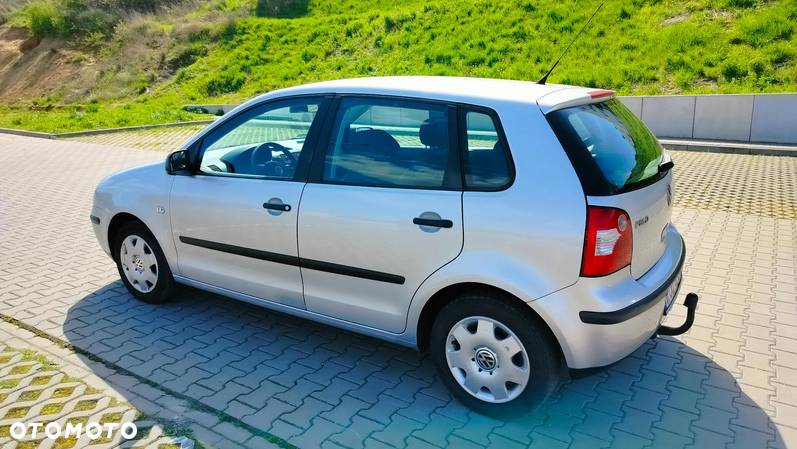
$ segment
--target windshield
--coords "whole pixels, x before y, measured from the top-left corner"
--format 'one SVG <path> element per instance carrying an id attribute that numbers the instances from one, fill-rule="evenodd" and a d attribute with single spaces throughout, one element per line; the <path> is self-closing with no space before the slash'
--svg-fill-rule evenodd
<path id="1" fill-rule="evenodd" d="M 588 195 L 609 195 L 631 190 L 647 185 L 660 179 L 658 167 L 662 160 L 662 149 L 655 137 L 640 119 L 639 119 L 616 98 L 605 102 L 578 106 L 556 111 L 548 115 L 548 119 L 579 174 Z"/>

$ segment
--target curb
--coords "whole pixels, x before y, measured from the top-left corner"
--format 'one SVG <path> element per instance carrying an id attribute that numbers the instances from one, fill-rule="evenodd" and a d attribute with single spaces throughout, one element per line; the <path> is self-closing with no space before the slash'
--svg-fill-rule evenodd
<path id="1" fill-rule="evenodd" d="M 143 125 L 126 127 L 103 129 L 82 131 L 61 133 L 53 134 L 54 138 L 64 138 L 96 135 L 109 134 L 123 132 L 135 131 L 153 129 L 178 127 L 200 125 L 205 125 L 213 123 L 216 120 L 203 120 L 201 121 L 192 121 L 175 123 L 171 123 L 151 125 Z"/>
<path id="2" fill-rule="evenodd" d="M 658 139 L 662 145 L 668 150 L 735 154 L 797 157 L 797 146 L 758 143 L 694 140 L 671 139 Z"/>
<path id="3" fill-rule="evenodd" d="M 0 134 L 6 134 L 49 139 L 54 139 L 96 135 L 108 134 L 153 129 L 203 125 L 207 125 L 212 123 L 216 120 L 202 120 L 200 121 L 192 121 L 173 123 L 134 126 L 126 127 L 91 130 L 60 133 L 48 133 L 6 128 L 0 128 Z"/>
<path id="4" fill-rule="evenodd" d="M 29 131 L 14 129 L 4 128 L 0 128 L 0 133 L 5 134 L 17 135 L 27 137 L 32 137 L 50 139 L 55 139 L 57 134 L 39 132 Z"/>

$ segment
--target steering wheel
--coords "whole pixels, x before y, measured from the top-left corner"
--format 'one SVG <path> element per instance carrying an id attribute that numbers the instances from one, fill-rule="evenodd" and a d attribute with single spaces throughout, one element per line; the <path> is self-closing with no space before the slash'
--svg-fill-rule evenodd
<path id="1" fill-rule="evenodd" d="M 257 147 L 251 152 L 250 163 L 252 167 L 263 166 L 269 175 L 274 176 L 282 176 L 286 166 L 295 167 L 297 162 L 296 158 L 291 152 L 289 148 L 274 142 L 265 142 Z M 279 151 L 285 155 L 287 159 L 287 164 L 278 162 L 272 159 L 272 154 L 274 150 Z M 269 156 L 262 157 L 265 153 Z"/>

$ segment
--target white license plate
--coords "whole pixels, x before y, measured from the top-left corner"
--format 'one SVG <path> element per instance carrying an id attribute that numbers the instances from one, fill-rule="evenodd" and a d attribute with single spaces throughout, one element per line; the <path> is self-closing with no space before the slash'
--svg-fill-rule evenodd
<path id="1" fill-rule="evenodd" d="M 665 298 L 664 315 L 668 315 L 667 314 L 673 305 L 677 296 L 678 291 L 679 291 L 682 278 L 682 274 L 678 273 L 677 277 L 673 281 L 668 288 L 665 294 Z"/>

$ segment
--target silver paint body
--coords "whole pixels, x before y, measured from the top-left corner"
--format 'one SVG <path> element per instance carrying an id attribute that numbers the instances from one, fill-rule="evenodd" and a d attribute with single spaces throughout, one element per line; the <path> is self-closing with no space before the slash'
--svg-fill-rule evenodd
<path id="1" fill-rule="evenodd" d="M 101 246 L 109 255 L 108 226 L 115 214 L 130 213 L 145 223 L 158 240 L 177 281 L 234 298 L 409 346 L 416 346 L 419 318 L 426 302 L 441 289 L 459 283 L 478 283 L 500 288 L 527 303 L 548 325 L 562 348 L 568 367 L 583 368 L 608 364 L 628 355 L 653 334 L 662 318 L 664 302 L 616 326 L 583 324 L 577 315 L 580 310 L 614 311 L 635 303 L 658 288 L 675 270 L 682 251 L 682 238 L 671 224 L 666 191 L 672 176 L 642 189 L 613 197 L 586 197 L 569 159 L 544 117 L 544 112 L 579 101 L 587 89 L 576 87 L 481 79 L 424 77 L 390 77 L 344 80 L 305 85 L 268 93 L 241 105 L 185 143 L 184 148 L 249 106 L 288 96 L 310 94 L 375 94 L 457 102 L 491 108 L 498 113 L 514 160 L 516 179 L 508 189 L 497 192 L 457 192 L 332 185 L 286 181 L 205 176 L 171 176 L 160 163 L 127 170 L 109 177 L 97 186 L 92 214 L 101 219 L 94 227 Z M 634 231 L 633 265 L 603 278 L 580 278 L 587 204 L 619 207 L 629 212 L 632 223 L 647 215 L 649 222 Z M 197 238 L 401 275 L 407 279 L 402 285 L 357 278 L 243 257 L 183 244 L 178 237 L 186 234 Z M 453 228 L 430 229 L 412 224 L 413 218 L 429 211 L 454 222 Z M 276 196 L 294 207 L 291 211 L 270 215 L 261 204 Z"/>

